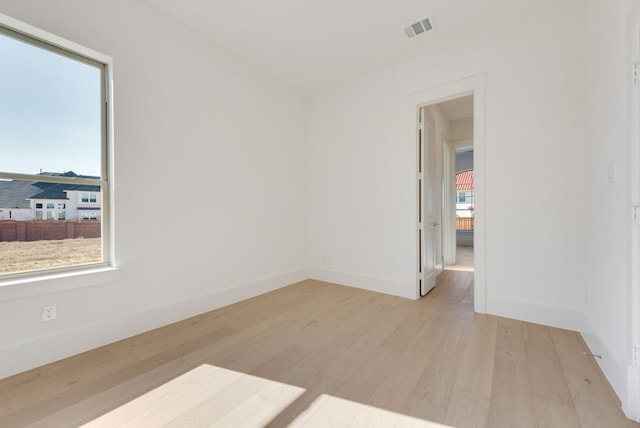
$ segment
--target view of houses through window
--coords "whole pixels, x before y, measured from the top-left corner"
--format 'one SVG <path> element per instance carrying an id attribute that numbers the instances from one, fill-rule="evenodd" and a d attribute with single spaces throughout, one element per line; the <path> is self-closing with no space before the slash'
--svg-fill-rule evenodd
<path id="1" fill-rule="evenodd" d="M 104 190 L 108 188 L 106 150 L 105 65 L 101 63 L 4 27 L 0 26 L 0 152 L 0 266 L 0 275 L 91 265 L 105 262 L 104 224 L 107 201 Z"/>
<path id="2" fill-rule="evenodd" d="M 100 186 L 80 185 L 71 185 L 41 182 L 27 182 L 16 180 L 5 180 L 0 182 L 0 221 L 7 220 L 21 221 L 44 220 L 100 220 L 100 202 L 101 197 Z M 78 177 L 74 172 L 52 173 L 45 172 L 37 175 L 56 177 L 54 176 Z M 94 180 L 100 177 L 89 177 Z"/>
<path id="3" fill-rule="evenodd" d="M 474 174 L 473 170 L 456 173 L 456 230 L 473 230 L 474 206 Z"/>

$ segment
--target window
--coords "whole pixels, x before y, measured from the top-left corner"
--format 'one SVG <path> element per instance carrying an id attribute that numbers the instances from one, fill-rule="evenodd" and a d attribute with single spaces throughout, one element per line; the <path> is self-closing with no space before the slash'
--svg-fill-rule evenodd
<path id="1" fill-rule="evenodd" d="M 466 196 L 465 192 L 459 192 L 458 195 L 458 202 L 461 203 L 467 202 L 466 201 Z"/>
<path id="2" fill-rule="evenodd" d="M 84 203 L 96 203 L 97 201 L 97 197 L 95 193 L 82 193 L 81 202 Z"/>
<path id="3" fill-rule="evenodd" d="M 84 212 L 81 214 L 81 218 L 84 220 L 96 220 L 98 219 L 98 215 L 97 212 L 93 211 L 89 211 L 91 212 Z"/>
<path id="4" fill-rule="evenodd" d="M 0 280 L 16 275 L 26 276 L 38 273 L 92 267 L 109 264 L 110 244 L 109 193 L 108 96 L 108 58 L 82 47 L 15 21 L 11 21 L 18 31 L 4 26 L 0 15 L 0 139 L 0 209 L 12 210 L 14 218 L 3 225 L 3 233 L 0 237 Z M 58 222 L 37 220 L 84 220 L 97 220 L 74 228 L 66 228 Z M 78 192 L 83 203 L 92 204 L 91 211 L 78 210 Z M 38 34 L 38 39 L 27 34 Z"/>

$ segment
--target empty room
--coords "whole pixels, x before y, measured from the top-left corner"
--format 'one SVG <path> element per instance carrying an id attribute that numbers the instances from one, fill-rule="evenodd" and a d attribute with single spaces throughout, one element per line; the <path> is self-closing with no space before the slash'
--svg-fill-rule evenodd
<path id="1" fill-rule="evenodd" d="M 640 5 L 637 0 L 332 0 L 224 1 L 190 0 L 0 0 L 0 427 L 220 426 L 637 427 L 640 413 Z"/>

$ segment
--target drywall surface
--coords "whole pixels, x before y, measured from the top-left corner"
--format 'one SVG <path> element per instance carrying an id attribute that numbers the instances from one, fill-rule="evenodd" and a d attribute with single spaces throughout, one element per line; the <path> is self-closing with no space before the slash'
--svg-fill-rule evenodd
<path id="1" fill-rule="evenodd" d="M 631 151 L 629 129 L 631 90 L 631 43 L 632 29 L 640 23 L 640 12 L 636 2 L 628 0 L 587 1 L 587 23 L 596 18 L 609 31 L 603 32 L 589 25 L 585 42 L 589 47 L 586 71 L 589 79 L 586 130 L 586 159 L 585 182 L 588 190 L 585 194 L 586 239 L 585 292 L 586 297 L 584 334 L 593 352 L 604 356 L 599 362 L 609 380 L 622 400 L 625 411 L 630 409 L 627 372 L 631 356 L 630 269 L 631 207 Z M 635 414 L 628 416 L 640 417 L 636 401 Z M 615 178 L 611 173 L 615 167 Z"/>
<path id="2" fill-rule="evenodd" d="M 452 141 L 469 140 L 473 138 L 473 117 L 467 118 L 450 120 L 450 140 Z"/>
<path id="3" fill-rule="evenodd" d="M 12 327 L 0 329 L 0 377 L 48 362 L 306 278 L 307 154 L 307 99 L 289 87 L 214 46 L 140 2 L 119 0 L 105 2 L 76 0 L 54 1 L 1 1 L 0 12 L 112 57 L 114 66 L 115 121 L 115 191 L 116 263 L 121 269 L 120 280 L 65 291 L 3 301 L 0 288 L 0 325 Z M 57 321 L 44 324 L 40 322 L 40 305 L 57 303 Z"/>
<path id="4" fill-rule="evenodd" d="M 407 123 L 409 94 L 486 72 L 486 158 L 481 162 L 486 174 L 486 278 L 488 311 L 495 314 L 574 329 L 580 328 L 584 298 L 584 140 L 584 62 L 583 27 L 584 5 L 578 1 L 563 1 L 541 19 L 532 15 L 528 20 L 493 29 L 443 49 L 433 48 L 414 60 L 356 79 L 312 97 L 310 112 L 310 262 L 312 275 L 352 281 L 359 277 L 359 286 L 402 296 L 409 287 L 408 261 L 417 256 L 409 248 L 411 194 L 408 190 L 407 173 L 416 163 L 407 149 L 412 124 Z"/>

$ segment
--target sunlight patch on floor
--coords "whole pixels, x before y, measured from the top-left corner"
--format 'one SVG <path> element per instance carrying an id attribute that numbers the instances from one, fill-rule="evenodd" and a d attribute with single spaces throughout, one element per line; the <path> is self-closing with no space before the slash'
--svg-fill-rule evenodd
<path id="1" fill-rule="evenodd" d="M 212 427 L 264 427 L 306 392 L 303 388 L 210 365 L 204 364 L 174 379 L 88 423 L 83 427 L 156 427 L 167 426 Z M 315 399 L 308 408 L 299 414 L 289 426 L 294 427 L 390 427 L 451 428 L 444 425 L 411 417 L 344 399 L 322 394 Z"/>
<path id="2" fill-rule="evenodd" d="M 446 425 L 415 418 L 348 400 L 328 395 L 322 394 L 311 404 L 307 410 L 299 415 L 289 426 L 294 427 L 364 427 L 388 427 L 452 428 Z"/>
<path id="3" fill-rule="evenodd" d="M 257 427 L 265 425 L 304 393 L 305 389 L 210 365 L 202 365 L 194 369 L 100 417 L 83 426 L 86 427 L 141 427 L 180 426 L 201 427 L 214 425 L 224 427 Z"/>

